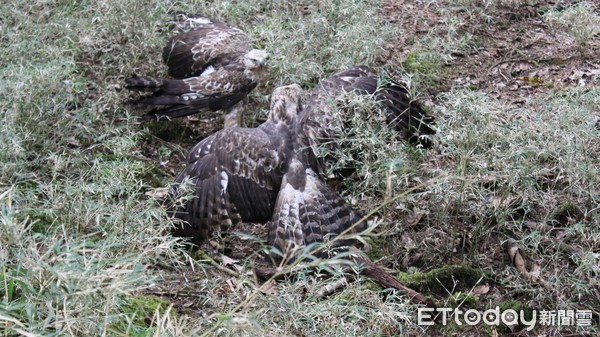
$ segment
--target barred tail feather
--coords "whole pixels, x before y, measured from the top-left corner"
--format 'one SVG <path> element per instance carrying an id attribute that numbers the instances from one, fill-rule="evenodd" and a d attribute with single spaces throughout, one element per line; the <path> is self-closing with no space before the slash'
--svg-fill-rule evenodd
<path id="1" fill-rule="evenodd" d="M 362 219 L 362 215 L 350 207 L 339 194 L 318 178 L 316 174 L 311 169 L 307 169 L 297 159 L 293 159 L 289 170 L 284 177 L 281 189 L 277 198 L 269 231 L 269 243 L 282 251 L 284 260 L 294 260 L 305 247 L 336 240 L 330 247 L 313 252 L 316 257 L 323 257 L 329 255 L 333 249 L 360 245 L 356 240 L 338 238 L 342 233 L 347 234 L 362 232 L 366 227 L 366 223 Z"/>
<path id="2" fill-rule="evenodd" d="M 378 93 L 377 98 L 385 104 L 388 110 L 387 121 L 395 130 L 399 132 L 402 138 L 406 139 L 412 144 L 421 146 L 424 148 L 430 148 L 432 144 L 430 137 L 436 133 L 432 126 L 434 118 L 428 115 L 419 103 L 411 99 L 406 89 L 400 85 L 395 83 L 391 83 L 385 85 Z"/>
<path id="3" fill-rule="evenodd" d="M 161 90 L 165 84 L 165 80 L 146 76 L 140 76 L 134 75 L 134 76 L 125 80 L 126 88 L 130 90 L 149 92 L 155 92 Z"/>

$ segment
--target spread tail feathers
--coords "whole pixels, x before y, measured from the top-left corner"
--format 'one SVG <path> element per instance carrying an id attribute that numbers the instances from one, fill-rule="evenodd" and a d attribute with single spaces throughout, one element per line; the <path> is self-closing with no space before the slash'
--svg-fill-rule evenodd
<path id="1" fill-rule="evenodd" d="M 366 223 L 362 219 L 362 215 L 350 207 L 339 194 L 318 178 L 312 170 L 307 168 L 296 159 L 293 159 L 290 165 L 290 169 L 285 175 L 278 195 L 269 230 L 269 243 L 279 249 L 283 255 L 282 258 L 287 261 L 294 260 L 306 247 L 335 240 L 331 246 L 312 253 L 318 257 L 327 256 L 332 249 L 360 245 L 356 239 L 335 238 L 343 234 L 353 234 L 358 233 L 366 229 Z"/>

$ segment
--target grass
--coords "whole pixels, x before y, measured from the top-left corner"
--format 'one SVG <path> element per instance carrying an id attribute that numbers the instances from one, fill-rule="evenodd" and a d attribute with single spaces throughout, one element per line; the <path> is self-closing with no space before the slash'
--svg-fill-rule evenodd
<path id="1" fill-rule="evenodd" d="M 589 53 L 587 49 L 590 41 L 600 33 L 600 18 L 594 11 L 593 4 L 583 1 L 577 5 L 548 11 L 545 15 L 547 21 L 560 32 L 562 32 L 562 38 L 565 39 L 565 43 L 575 43 L 576 47 L 583 56 Z"/>
<path id="2" fill-rule="evenodd" d="M 475 28 L 501 20 L 498 14 L 509 0 L 495 7 L 490 1 L 430 2 L 429 7 L 449 28 L 436 27 L 407 42 L 405 58 L 383 61 L 391 43 L 406 30 L 392 20 L 372 20 L 382 14 L 378 1 L 316 1 L 309 3 L 244 1 L 138 3 L 125 2 L 14 1 L 0 4 L 0 221 L 0 336 L 111 335 L 153 336 L 178 335 L 400 335 L 440 333 L 477 333 L 455 326 L 429 328 L 416 326 L 415 307 L 401 294 L 380 289 L 360 278 L 325 299 L 319 290 L 341 280 L 342 275 L 301 272 L 291 280 L 261 286 L 250 276 L 252 257 L 237 263 L 241 270 L 227 275 L 203 259 L 193 259 L 168 232 L 171 224 L 161 206 L 145 194 L 156 187 L 168 185 L 174 175 L 168 167 L 180 168 L 187 140 L 173 136 L 164 142 L 147 128 L 130 122 L 122 80 L 131 74 L 165 75 L 159 55 L 168 35 L 169 11 L 200 12 L 241 26 L 272 54 L 271 74 L 250 100 L 249 118 L 264 116 L 270 91 L 275 86 L 297 82 L 308 88 L 334 71 L 359 63 L 380 66 L 395 75 L 408 72 L 422 98 L 429 86 L 450 82 L 459 54 L 476 52 L 482 48 Z M 600 92 L 596 86 L 561 86 L 528 96 L 516 105 L 476 88 L 447 87 L 429 106 L 438 119 L 435 149 L 417 151 L 394 139 L 380 123 L 381 117 L 352 119 L 353 138 L 345 139 L 362 153 L 356 178 L 343 181 L 345 197 L 366 212 L 397 197 L 377 213 L 380 224 L 371 240 L 378 262 L 398 271 L 423 277 L 430 271 L 452 266 L 485 274 L 493 295 L 472 295 L 471 289 L 444 283 L 443 291 L 429 294 L 442 304 L 466 297 L 477 309 L 517 303 L 528 309 L 549 310 L 573 308 L 599 310 L 598 292 L 600 242 L 597 108 L 600 104 Z M 553 7 L 542 17 L 551 25 L 566 26 L 576 49 L 594 48 L 595 25 L 582 26 L 574 17 L 595 19 L 591 2 L 565 8 Z M 518 244 L 530 270 L 539 269 L 540 282 L 529 281 L 514 268 L 505 250 L 506 243 Z M 538 327 L 537 333 L 560 335 L 580 331 L 597 332 L 597 316 L 593 328 Z M 349 102 L 360 111 L 361 102 Z M 440 280 L 457 279 L 445 274 Z"/>

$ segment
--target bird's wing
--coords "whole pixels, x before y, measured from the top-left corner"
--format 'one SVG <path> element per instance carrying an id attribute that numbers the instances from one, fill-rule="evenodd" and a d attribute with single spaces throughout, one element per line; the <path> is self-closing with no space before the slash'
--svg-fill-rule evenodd
<path id="1" fill-rule="evenodd" d="M 317 177 L 316 173 L 294 158 L 283 178 L 281 188 L 278 194 L 270 225 L 268 242 L 280 250 L 283 254 L 283 259 L 293 259 L 306 247 L 315 243 L 324 243 L 332 240 L 341 234 L 351 234 L 363 231 L 366 227 L 361 214 L 350 207 L 339 194 Z M 319 250 L 315 252 L 315 256 L 322 256 L 333 247 L 345 246 L 359 244 L 354 240 L 338 239 L 326 250 Z"/>
<path id="2" fill-rule="evenodd" d="M 434 118 L 426 113 L 422 106 L 410 96 L 405 86 L 391 79 L 386 79 L 378 84 L 377 90 L 375 94 L 375 99 L 379 102 L 385 105 L 387 114 L 386 118 L 388 125 L 397 131 L 399 136 L 414 145 L 425 148 L 430 148 L 432 144 L 432 137 L 436 132 L 433 126 Z"/>
<path id="3" fill-rule="evenodd" d="M 193 25 L 194 29 L 175 36 L 169 40 L 163 51 L 163 60 L 169 70 L 169 74 L 175 78 L 180 79 L 191 76 L 197 76 L 203 71 L 205 67 L 217 60 L 221 59 L 224 55 L 235 53 L 245 53 L 251 49 L 250 38 L 245 32 L 238 28 L 222 22 L 203 17 L 196 17 Z"/>
<path id="4" fill-rule="evenodd" d="M 365 66 L 357 66 L 338 73 L 322 81 L 311 97 L 316 106 L 323 106 L 327 99 L 332 100 L 346 92 L 354 92 L 361 95 L 371 95 L 386 108 L 386 118 L 389 125 L 398 132 L 399 136 L 413 144 L 428 148 L 432 145 L 429 136 L 435 135 L 435 131 L 432 127 L 434 119 L 426 113 L 420 104 L 412 98 L 404 85 L 390 78 L 384 78 L 379 76 L 371 69 Z"/>
<path id="5" fill-rule="evenodd" d="M 195 113 L 228 109 L 243 99 L 257 86 L 257 82 L 245 76 L 243 72 L 232 69 L 221 68 L 205 75 L 179 80 L 165 80 L 142 76 L 137 76 L 126 80 L 126 84 L 129 90 L 148 91 L 153 92 L 153 96 L 143 98 L 139 100 L 138 105 L 154 107 L 144 116 L 140 118 L 144 120 L 165 120 L 190 115 Z"/>
<path id="6" fill-rule="evenodd" d="M 198 143 L 189 153 L 187 166 L 176 178 L 170 193 L 176 201 L 184 196 L 192 196 L 174 205 L 171 213 L 185 222 L 174 234 L 178 236 L 193 238 L 196 244 L 201 243 L 214 230 L 241 222 L 265 222 L 270 219 L 280 185 L 285 159 L 282 152 L 266 133 L 259 129 L 251 129 L 234 127 L 222 130 Z"/>
<path id="7" fill-rule="evenodd" d="M 301 118 L 300 126 L 303 130 L 299 134 L 302 143 L 308 148 L 312 155 L 308 157 L 313 163 L 313 167 L 317 166 L 319 171 L 323 172 L 330 161 L 335 159 L 331 157 L 339 148 L 339 139 L 344 136 L 346 125 L 344 111 L 337 106 L 345 106 L 338 101 L 347 97 L 343 95 L 353 91 L 368 92 L 375 93 L 377 82 L 376 77 L 371 69 L 365 66 L 357 66 L 337 73 L 320 81 L 310 95 Z"/>
<path id="8" fill-rule="evenodd" d="M 384 105 L 387 114 L 386 118 L 389 125 L 398 132 L 399 136 L 414 144 L 427 148 L 431 146 L 431 140 L 428 136 L 434 135 L 436 131 L 432 128 L 433 118 L 427 115 L 419 103 L 412 99 L 405 87 L 394 81 L 389 79 L 382 82 L 372 69 L 365 66 L 357 66 L 335 74 L 320 81 L 310 96 L 301 122 L 306 141 L 314 154 L 319 156 L 319 147 L 323 146 L 327 148 L 327 153 L 334 153 L 338 146 L 337 140 L 345 130 L 345 117 L 341 110 L 336 108 L 339 104 L 338 100 L 349 92 L 353 92 L 360 95 L 368 95 Z"/>

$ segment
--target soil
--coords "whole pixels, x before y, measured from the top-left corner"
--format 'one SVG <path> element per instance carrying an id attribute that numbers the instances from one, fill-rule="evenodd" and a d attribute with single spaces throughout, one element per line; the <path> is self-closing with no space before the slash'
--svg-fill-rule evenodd
<path id="1" fill-rule="evenodd" d="M 525 5 L 498 7 L 482 16 L 466 11 L 460 13 L 463 24 L 459 26 L 458 33 L 471 38 L 473 45 L 468 51 L 453 54 L 453 59 L 447 64 L 440 82 L 443 89 L 462 87 L 485 92 L 491 97 L 518 104 L 532 96 L 555 91 L 567 86 L 592 86 L 600 70 L 600 60 L 597 53 L 600 46 L 600 40 L 591 38 L 587 45 L 580 48 L 574 40 L 566 36 L 565 32 L 549 25 L 542 16 L 552 8 L 564 8 L 568 5 L 573 5 L 574 1 L 535 1 L 534 5 Z M 445 24 L 435 9 L 427 5 L 427 1 L 400 1 L 387 1 L 383 6 L 383 13 L 388 20 L 400 25 L 406 33 L 395 42 L 390 44 L 390 54 L 397 55 L 389 61 L 391 67 L 398 66 L 412 50 L 407 40 L 413 40 L 433 32 L 445 32 Z M 418 13 L 416 17 L 405 13 Z"/>

